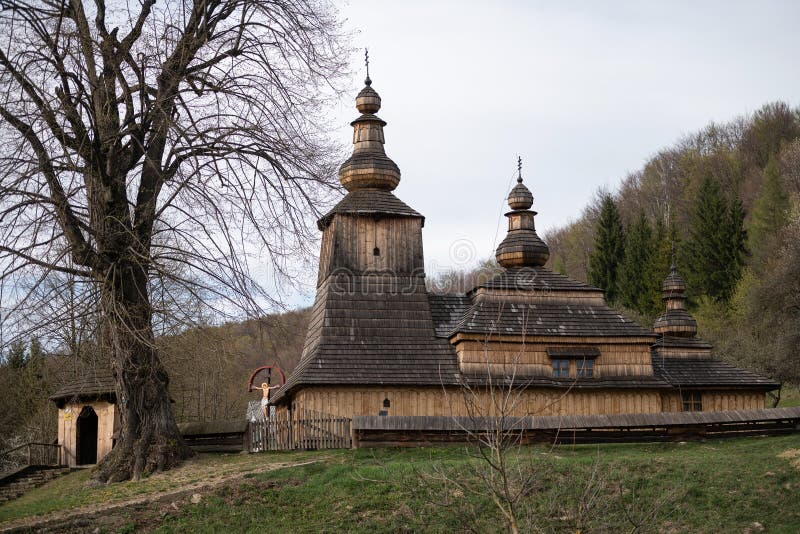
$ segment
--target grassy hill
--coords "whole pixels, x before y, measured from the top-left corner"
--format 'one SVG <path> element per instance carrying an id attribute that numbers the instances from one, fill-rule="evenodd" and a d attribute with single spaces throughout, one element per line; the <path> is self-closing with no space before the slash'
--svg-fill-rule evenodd
<path id="1" fill-rule="evenodd" d="M 391 449 L 203 456 L 172 472 L 157 474 L 145 480 L 98 487 L 87 487 L 88 472 L 76 472 L 38 489 L 15 502 L 0 506 L 0 530 L 13 526 L 57 532 L 74 530 L 184 532 L 401 532 L 504 531 L 503 523 L 475 474 L 484 465 L 465 455 L 461 447 L 443 448 Z M 514 466 L 533 476 L 534 484 L 520 504 L 524 520 L 523 531 L 568 532 L 798 532 L 800 521 L 800 434 L 781 437 L 737 439 L 686 443 L 545 447 L 525 447 Z M 454 478 L 462 482 L 460 488 L 448 481 Z"/>

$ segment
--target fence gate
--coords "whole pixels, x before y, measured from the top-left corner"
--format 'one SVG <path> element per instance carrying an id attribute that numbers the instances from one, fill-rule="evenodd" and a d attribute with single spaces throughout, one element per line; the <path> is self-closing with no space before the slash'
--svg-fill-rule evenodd
<path id="1" fill-rule="evenodd" d="M 310 410 L 299 409 L 293 412 L 271 413 L 267 420 L 262 416 L 258 418 L 251 418 L 248 427 L 248 442 L 250 452 L 292 450 L 312 450 L 346 448 L 350 448 L 352 444 L 351 435 L 351 419 Z"/>

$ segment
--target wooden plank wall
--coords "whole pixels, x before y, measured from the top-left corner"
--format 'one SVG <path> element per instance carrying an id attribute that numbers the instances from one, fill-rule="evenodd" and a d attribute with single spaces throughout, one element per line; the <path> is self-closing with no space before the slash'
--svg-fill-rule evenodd
<path id="1" fill-rule="evenodd" d="M 463 391 L 458 388 L 375 388 L 315 387 L 302 389 L 294 398 L 295 408 L 309 409 L 347 417 L 358 415 L 379 415 L 383 410 L 388 415 L 431 415 L 436 416 L 469 415 Z M 530 388 L 513 397 L 511 415 L 579 415 L 635 413 L 653 413 L 661 411 L 661 396 L 658 390 L 575 390 L 569 391 L 540 388 Z M 474 397 L 467 396 L 479 411 L 491 412 L 488 393 L 484 392 Z M 384 408 L 384 399 L 389 399 L 390 408 Z"/>
<path id="2" fill-rule="evenodd" d="M 516 365 L 517 373 L 538 376 L 552 376 L 552 359 L 545 353 L 548 347 L 559 346 L 553 342 L 531 339 L 524 343 L 509 341 L 493 341 L 461 340 L 455 346 L 462 372 L 470 374 L 486 372 L 487 360 L 494 373 L 503 374 L 503 369 Z M 596 339 L 574 338 L 569 341 L 576 346 L 593 346 L 599 348 L 601 355 L 595 359 L 594 378 L 624 376 L 653 376 L 649 343 L 598 343 Z M 573 362 L 570 376 L 576 376 Z"/>
<path id="3" fill-rule="evenodd" d="M 295 397 L 295 408 L 315 410 L 339 416 L 350 417 L 357 415 L 379 415 L 383 410 L 388 415 L 423 415 L 436 416 L 469 415 L 463 391 L 458 388 L 443 388 L 400 387 L 390 388 L 368 387 L 315 387 L 302 389 Z M 682 411 L 680 394 L 643 389 L 633 390 L 618 389 L 578 390 L 569 391 L 541 388 L 529 388 L 513 398 L 511 415 L 577 415 L 651 413 Z M 763 392 L 752 391 L 722 390 L 703 393 L 703 410 L 708 411 L 760 409 L 765 408 L 765 396 Z M 475 397 L 467 396 L 480 412 L 489 413 L 489 395 L 484 393 Z M 384 408 L 384 399 L 389 399 L 390 407 Z"/>
<path id="4" fill-rule="evenodd" d="M 340 213 L 333 220 L 330 226 L 324 231 L 321 249 L 318 286 L 333 272 L 340 270 L 358 274 L 367 271 L 390 271 L 396 273 L 423 272 L 424 267 L 421 234 L 421 218 L 399 217 L 374 218 L 370 216 L 354 216 Z M 373 254 L 376 246 L 379 250 L 379 255 Z"/>
<path id="5" fill-rule="evenodd" d="M 709 391 L 699 390 L 702 394 L 702 406 L 704 411 L 743 410 L 752 410 L 765 408 L 766 402 L 766 397 L 764 392 L 754 391 L 728 390 L 730 391 Z M 663 411 L 668 412 L 677 412 L 682 411 L 682 394 L 675 392 L 671 392 L 662 394 L 662 401 Z"/>
<path id="6" fill-rule="evenodd" d="M 114 417 L 115 405 L 104 401 L 68 404 L 63 408 L 58 410 L 58 443 L 62 445 L 63 463 L 71 467 L 77 466 L 77 452 L 76 448 L 77 434 L 77 418 L 85 406 L 92 406 L 98 418 L 98 432 L 97 455 L 98 462 L 111 451 L 113 445 Z"/>

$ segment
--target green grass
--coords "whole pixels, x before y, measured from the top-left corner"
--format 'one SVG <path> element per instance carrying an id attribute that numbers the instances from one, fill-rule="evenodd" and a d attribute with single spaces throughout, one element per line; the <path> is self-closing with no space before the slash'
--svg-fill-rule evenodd
<path id="1" fill-rule="evenodd" d="M 534 486 L 519 505 L 523 529 L 550 532 L 629 532 L 637 522 L 645 532 L 744 532 L 757 522 L 770 532 L 800 532 L 800 465 L 792 465 L 793 459 L 778 456 L 788 450 L 800 450 L 800 434 L 781 437 L 720 440 L 690 443 L 562 446 L 552 449 L 542 446 L 525 447 L 514 465 L 534 477 Z M 244 479 L 204 494 L 200 504 L 189 504 L 188 498 L 123 512 L 106 529 L 125 532 L 152 530 L 160 532 L 404 532 L 503 531 L 500 516 L 474 475 L 484 465 L 465 456 L 462 447 L 442 448 L 353 450 L 290 454 L 269 454 L 201 459 L 203 469 L 219 468 L 214 462 L 230 462 L 224 469 L 250 469 L 251 462 L 294 461 L 318 457 L 322 462 L 267 472 L 250 471 Z M 0 528 L 3 520 L 77 506 L 100 499 L 117 500 L 140 490 L 150 491 L 169 481 L 169 476 L 100 488 L 85 488 L 86 472 L 69 475 L 0 508 Z M 441 473 L 462 481 L 462 488 L 438 479 Z"/>
<path id="2" fill-rule="evenodd" d="M 781 394 L 781 399 L 778 407 L 787 407 L 800 406 L 800 387 L 793 385 L 789 384 L 785 384 L 782 389 Z"/>
<path id="3" fill-rule="evenodd" d="M 575 532 L 579 527 L 589 532 L 629 531 L 639 521 L 644 531 L 711 532 L 741 532 L 757 522 L 771 532 L 797 532 L 800 528 L 800 471 L 777 454 L 800 447 L 800 434 L 787 437 L 709 441 L 705 443 L 558 447 L 552 451 L 544 447 L 528 447 L 520 459 L 521 465 L 537 471 L 536 486 L 521 507 L 527 529 L 537 527 L 547 531 Z M 163 532 L 199 531 L 212 532 L 226 527 L 236 531 L 332 532 L 336 531 L 375 532 L 422 531 L 449 532 L 456 530 L 501 531 L 499 516 L 486 495 L 464 493 L 449 485 L 425 479 L 436 467 L 469 481 L 470 465 L 457 448 L 404 450 L 354 451 L 338 456 L 339 461 L 260 475 L 234 492 L 219 493 L 203 502 L 168 517 L 158 528 Z M 473 480 L 472 489 L 479 490 L 480 484 Z"/>
<path id="4" fill-rule="evenodd" d="M 74 509 L 83 506 L 101 503 L 113 503 L 132 499 L 147 494 L 155 494 L 175 488 L 177 479 L 188 485 L 204 478 L 212 479 L 225 474 L 244 473 L 259 469 L 263 464 L 263 459 L 255 455 L 201 455 L 189 463 L 186 469 L 154 475 L 135 482 L 126 482 L 96 487 L 89 483 L 91 475 L 90 469 L 82 469 L 54 480 L 49 483 L 26 494 L 20 498 L 0 506 L 0 523 L 20 518 L 34 516 L 54 511 Z M 279 462 L 307 460 L 314 453 L 282 453 L 271 455 L 271 461 Z"/>

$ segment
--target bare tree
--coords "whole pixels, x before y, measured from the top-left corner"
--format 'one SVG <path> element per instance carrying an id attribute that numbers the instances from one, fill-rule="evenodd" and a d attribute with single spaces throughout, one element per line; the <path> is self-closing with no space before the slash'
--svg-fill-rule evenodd
<path id="1" fill-rule="evenodd" d="M 219 311 L 255 311 L 273 299 L 249 274 L 253 257 L 270 264 L 278 276 L 291 276 L 289 261 L 309 253 L 308 210 L 327 199 L 334 186 L 334 147 L 320 115 L 344 71 L 343 36 L 333 8 L 315 0 L 144 0 L 107 3 L 103 0 L 0 0 L 0 267 L 5 313 L 26 313 L 35 302 L 35 293 L 21 288 L 37 287 L 52 273 L 61 273 L 88 282 L 97 295 L 99 343 L 111 356 L 122 419 L 120 440 L 98 469 L 97 478 L 114 482 L 175 465 L 190 453 L 177 431 L 167 394 L 168 378 L 154 345 L 152 283 L 179 288 Z"/>

